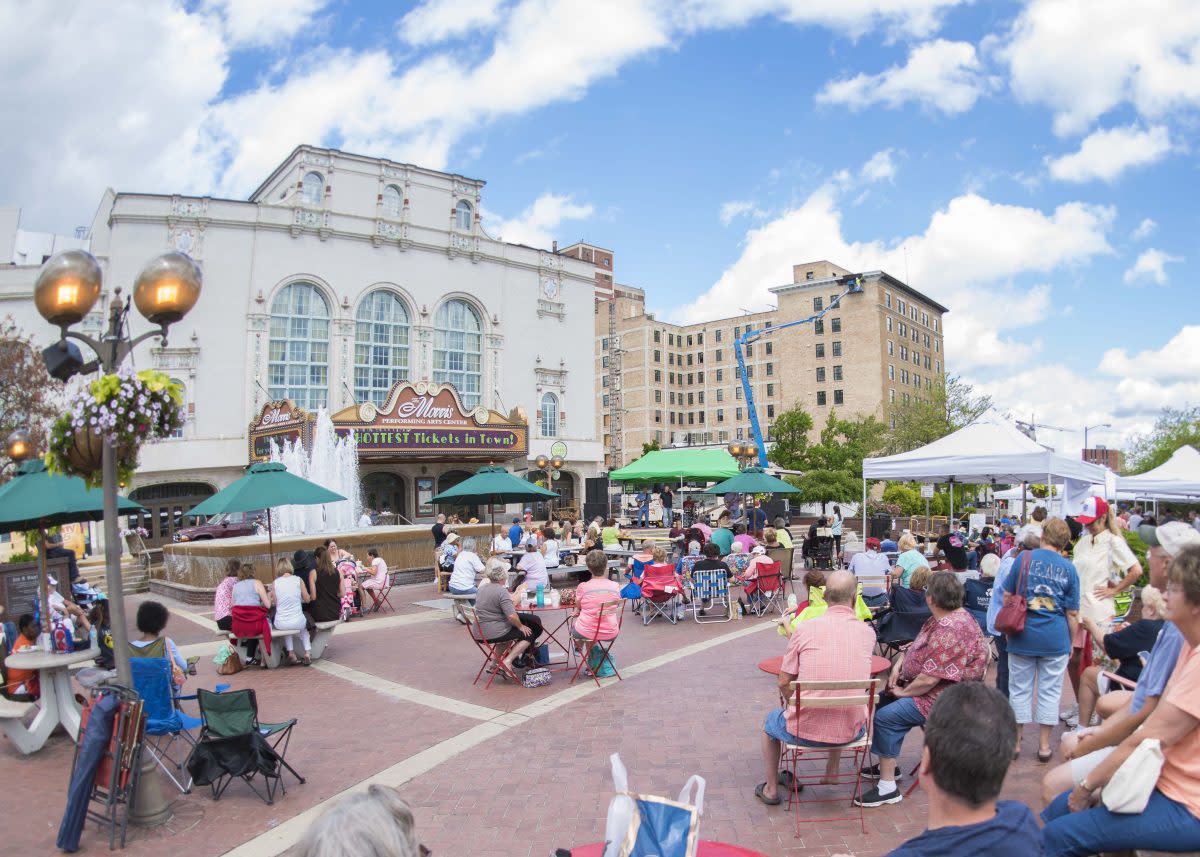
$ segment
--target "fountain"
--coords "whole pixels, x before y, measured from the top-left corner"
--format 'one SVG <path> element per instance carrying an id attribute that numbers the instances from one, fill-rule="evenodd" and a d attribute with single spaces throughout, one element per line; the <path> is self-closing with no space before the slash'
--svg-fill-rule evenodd
<path id="1" fill-rule="evenodd" d="M 352 432 L 339 439 L 327 410 L 323 408 L 318 411 L 313 433 L 311 454 L 307 454 L 300 438 L 293 442 L 285 440 L 281 446 L 272 441 L 270 447 L 270 460 L 284 465 L 288 471 L 349 498 L 342 502 L 311 506 L 282 506 L 273 511 L 273 528 L 276 535 L 311 534 L 355 529 L 362 510 L 361 491 L 356 440 Z"/>

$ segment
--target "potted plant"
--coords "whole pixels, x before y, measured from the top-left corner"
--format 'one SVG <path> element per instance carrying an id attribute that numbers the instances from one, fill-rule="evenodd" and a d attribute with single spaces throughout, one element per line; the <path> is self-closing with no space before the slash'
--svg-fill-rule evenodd
<path id="1" fill-rule="evenodd" d="M 100 486 L 104 440 L 108 440 L 116 448 L 118 479 L 127 484 L 135 473 L 142 444 L 170 436 L 182 423 L 182 395 L 180 387 L 163 373 L 152 370 L 137 372 L 123 370 L 96 379 L 70 401 L 67 411 L 52 425 L 46 463 L 51 472 L 82 477 L 92 487 Z"/>

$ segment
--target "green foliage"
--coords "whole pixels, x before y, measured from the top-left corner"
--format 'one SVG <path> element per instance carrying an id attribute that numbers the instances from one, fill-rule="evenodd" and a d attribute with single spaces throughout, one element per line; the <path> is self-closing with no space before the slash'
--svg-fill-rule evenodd
<path id="1" fill-rule="evenodd" d="M 36 554 L 32 551 L 28 549 L 20 552 L 14 552 L 6 562 L 14 564 L 18 563 L 31 562 L 36 559 Z"/>
<path id="2" fill-rule="evenodd" d="M 1176 450 L 1187 444 L 1200 449 L 1200 406 L 1186 406 L 1180 409 L 1165 407 L 1149 433 L 1136 436 L 1132 439 L 1126 452 L 1126 471 L 1130 474 L 1143 473 L 1165 463 Z"/>
<path id="3" fill-rule="evenodd" d="M 912 395 L 908 403 L 899 401 L 890 405 L 888 414 L 895 426 L 888 432 L 883 452 L 890 455 L 918 448 L 953 432 L 973 422 L 993 407 L 991 396 L 976 394 L 972 386 L 954 374 L 934 379 L 934 385 L 931 390 Z"/>
<path id="4" fill-rule="evenodd" d="M 809 446 L 809 435 L 814 425 L 811 415 L 798 406 L 781 413 L 773 424 L 772 433 L 774 444 L 771 453 L 772 462 L 782 468 L 792 470 L 804 470 L 802 465 Z"/>
<path id="5" fill-rule="evenodd" d="M 1142 567 L 1143 573 L 1136 585 L 1141 586 L 1147 585 L 1149 580 L 1149 567 L 1147 555 L 1148 547 L 1135 530 L 1123 530 L 1122 533 L 1126 542 Z"/>
<path id="6" fill-rule="evenodd" d="M 926 501 L 920 494 L 920 483 L 912 482 L 903 483 L 897 482 L 890 482 L 885 485 L 883 492 L 883 502 L 897 505 L 905 515 L 925 515 Z M 935 491 L 934 497 L 929 499 L 929 515 L 949 515 L 949 496 L 946 490 Z"/>
<path id="7" fill-rule="evenodd" d="M 789 428 L 792 436 L 786 465 L 778 456 L 778 445 L 773 453 L 777 463 L 786 468 L 804 471 L 802 476 L 789 478 L 790 482 L 800 489 L 806 502 L 820 502 L 823 509 L 828 502 L 849 502 L 861 497 L 862 460 L 874 454 L 882 444 L 887 431 L 885 425 L 873 416 L 862 417 L 852 420 L 839 418 L 832 410 L 817 442 L 800 444 L 794 434 L 807 418 L 811 426 L 811 418 L 798 407 L 782 414 L 780 420 L 798 412 Z"/>
<path id="8" fill-rule="evenodd" d="M 642 454 L 643 456 L 651 452 L 661 450 L 661 446 L 657 438 L 649 442 L 644 442 L 642 446 Z"/>

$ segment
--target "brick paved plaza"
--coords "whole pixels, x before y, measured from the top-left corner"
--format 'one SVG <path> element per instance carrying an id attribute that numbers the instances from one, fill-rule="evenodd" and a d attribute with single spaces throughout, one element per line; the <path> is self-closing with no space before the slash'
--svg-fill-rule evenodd
<path id="1" fill-rule="evenodd" d="M 204 788 L 176 798 L 172 823 L 149 831 L 131 827 L 127 851 L 132 855 L 272 855 L 287 851 L 326 802 L 375 782 L 394 785 L 414 807 L 421 839 L 439 857 L 547 857 L 554 849 L 603 839 L 605 812 L 612 794 L 607 756 L 619 750 L 635 790 L 673 797 L 691 773 L 700 773 L 708 782 L 701 836 L 752 848 L 769 855 L 883 854 L 924 827 L 926 802 L 920 788 L 901 804 L 866 811 L 869 834 L 862 836 L 857 821 L 807 825 L 796 839 L 791 811 L 760 805 L 752 791 L 762 778 L 758 739 L 764 713 L 777 702 L 774 677 L 757 670 L 759 660 L 782 653 L 785 645 L 767 620 L 753 619 L 710 625 L 626 622 L 614 652 L 624 680 L 568 685 L 562 674 L 542 689 L 470 684 L 481 661 L 462 628 L 447 613 L 414 604 L 436 597 L 432 584 L 394 589 L 397 611 L 340 626 L 323 660 L 311 668 L 256 669 L 219 679 L 211 660 L 217 646 L 206 613 L 174 604 L 168 632 L 187 654 L 203 655 L 191 687 L 211 687 L 218 681 L 256 689 L 263 720 L 299 717 L 287 758 L 308 780 L 303 786 L 285 778 L 287 794 L 268 807 L 238 782 L 215 804 Z M 41 752 L 22 758 L 6 740 L 0 746 L 0 780 L 24 797 L 19 807 L 6 799 L 5 851 L 14 854 L 51 854 L 64 803 L 73 745 L 61 732 Z M 1035 761 L 1032 731 L 1002 795 L 1038 807 L 1038 782 L 1045 767 Z M 919 755 L 921 732 L 913 732 L 901 759 L 907 773 Z M 97 853 L 106 846 L 96 828 L 84 830 L 83 847 Z M 830 814 L 829 806 L 805 805 L 804 815 Z"/>

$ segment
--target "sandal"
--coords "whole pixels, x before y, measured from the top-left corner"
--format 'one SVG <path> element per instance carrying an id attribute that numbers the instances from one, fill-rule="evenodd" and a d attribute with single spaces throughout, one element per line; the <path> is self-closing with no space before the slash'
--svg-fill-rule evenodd
<path id="1" fill-rule="evenodd" d="M 798 793 L 804 790 L 804 784 L 800 783 L 796 784 L 793 773 L 789 770 L 779 770 L 777 780 L 778 785 Z"/>
<path id="2" fill-rule="evenodd" d="M 311 656 L 312 655 L 306 654 L 301 661 L 302 665 L 307 666 L 311 666 L 312 663 Z"/>
<path id="3" fill-rule="evenodd" d="M 774 799 L 768 798 L 765 794 L 765 788 L 766 784 L 765 782 L 758 785 L 755 790 L 755 796 L 764 804 L 770 806 L 778 806 L 782 801 L 778 794 Z"/>
<path id="4" fill-rule="evenodd" d="M 1046 751 L 1044 752 L 1039 749 L 1037 756 L 1038 761 L 1044 764 L 1049 762 L 1053 756 L 1053 750 Z"/>

